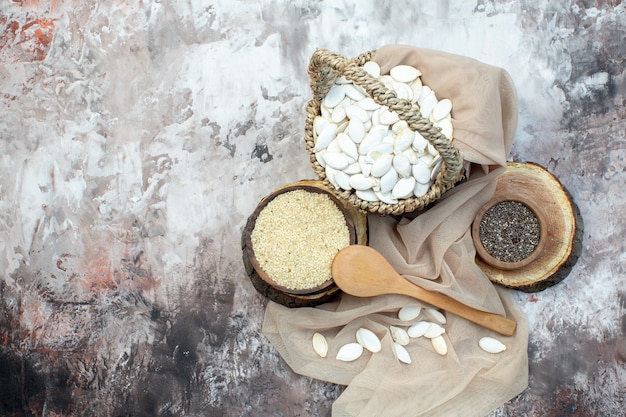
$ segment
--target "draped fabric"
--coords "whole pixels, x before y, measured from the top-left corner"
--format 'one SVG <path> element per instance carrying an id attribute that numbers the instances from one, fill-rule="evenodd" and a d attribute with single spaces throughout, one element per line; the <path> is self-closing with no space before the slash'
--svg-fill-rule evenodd
<path id="1" fill-rule="evenodd" d="M 427 306 L 406 296 L 388 295 L 361 299 L 343 293 L 336 301 L 312 308 L 289 309 L 271 301 L 267 307 L 262 331 L 295 373 L 348 386 L 333 405 L 333 416 L 391 417 L 426 416 L 483 416 L 522 392 L 528 385 L 528 328 L 525 316 L 507 289 L 496 287 L 475 264 L 475 250 L 470 232 L 472 222 L 477 212 L 492 196 L 498 176 L 504 171 L 517 126 L 517 100 L 513 82 L 504 70 L 466 57 L 408 46 L 390 45 L 379 48 L 372 59 L 380 65 L 382 74 L 397 64 L 409 64 L 421 70 L 423 83 L 433 89 L 439 99 L 449 98 L 453 104 L 454 144 L 462 154 L 466 165 L 467 178 L 445 194 L 437 203 L 419 213 L 398 219 L 390 216 L 368 215 L 369 245 L 381 252 L 396 270 L 408 280 L 429 290 L 440 292 L 477 309 L 505 315 L 519 323 L 513 337 L 504 337 L 446 312 L 445 339 L 448 346 L 448 355 L 442 356 L 435 352 L 428 338 L 413 338 L 406 347 L 412 359 L 410 364 L 401 363 L 395 356 L 389 326 L 409 327 L 397 317 L 399 308 L 406 306 Z M 376 353 L 366 352 L 354 362 L 344 362 L 334 359 L 338 349 L 346 343 L 355 342 L 356 331 L 362 326 L 374 331 L 382 341 L 383 349 Z M 496 354 L 487 353 L 480 349 L 477 341 L 484 336 L 494 336 L 507 346 L 506 351 Z M 329 343 L 328 357 L 322 359 L 312 349 L 311 339 L 315 332 L 323 333 Z M 420 319 L 431 320 L 424 311 Z"/>

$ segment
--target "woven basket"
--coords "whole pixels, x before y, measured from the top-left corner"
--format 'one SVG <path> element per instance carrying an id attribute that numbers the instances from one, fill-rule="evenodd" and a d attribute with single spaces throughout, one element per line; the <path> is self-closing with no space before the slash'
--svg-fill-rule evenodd
<path id="1" fill-rule="evenodd" d="M 389 90 L 384 84 L 363 70 L 363 64 L 370 60 L 375 51 L 368 52 L 350 60 L 339 54 L 325 50 L 317 50 L 311 57 L 308 70 L 313 98 L 309 102 L 306 109 L 305 136 L 306 149 L 309 154 L 311 163 L 316 174 L 337 197 L 347 201 L 361 211 L 385 215 L 399 215 L 416 211 L 439 199 L 445 192 L 453 187 L 463 176 L 463 160 L 460 153 L 446 136 L 427 119 L 422 117 L 418 105 L 397 97 L 394 91 Z M 321 104 L 326 95 L 337 79 L 342 76 L 362 87 L 373 100 L 380 105 L 386 106 L 397 113 L 400 119 L 406 121 L 410 129 L 419 133 L 432 144 L 442 157 L 443 163 L 433 184 L 423 197 L 412 197 L 401 200 L 396 204 L 388 204 L 380 201 L 376 202 L 364 201 L 353 192 L 336 188 L 327 179 L 324 167 L 320 165 L 315 156 L 314 120 L 320 113 Z"/>

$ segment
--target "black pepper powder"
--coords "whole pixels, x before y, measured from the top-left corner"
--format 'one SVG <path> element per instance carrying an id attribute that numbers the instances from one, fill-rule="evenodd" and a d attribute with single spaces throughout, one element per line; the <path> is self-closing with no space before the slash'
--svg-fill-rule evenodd
<path id="1" fill-rule="evenodd" d="M 488 209 L 483 216 L 479 229 L 480 240 L 486 252 L 496 259 L 502 262 L 518 262 L 527 258 L 538 246 L 540 238 L 540 227 L 539 222 L 534 212 L 523 203 L 515 201 L 501 201 Z"/>

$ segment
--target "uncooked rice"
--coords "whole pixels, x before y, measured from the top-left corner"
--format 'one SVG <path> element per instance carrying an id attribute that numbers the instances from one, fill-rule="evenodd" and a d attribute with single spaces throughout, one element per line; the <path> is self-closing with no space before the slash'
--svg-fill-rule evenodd
<path id="1" fill-rule="evenodd" d="M 251 236 L 252 245 L 255 256 L 265 273 L 278 284 L 289 289 L 300 290 L 317 287 L 331 278 L 331 264 L 337 252 L 350 244 L 350 234 L 343 214 L 328 195 L 302 190 L 293 190 L 277 196 L 264 207 L 256 220 Z"/>

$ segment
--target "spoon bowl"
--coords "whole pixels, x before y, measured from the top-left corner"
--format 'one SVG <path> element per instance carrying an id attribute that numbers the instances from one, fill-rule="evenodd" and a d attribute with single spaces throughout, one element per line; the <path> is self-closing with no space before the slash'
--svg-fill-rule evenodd
<path id="1" fill-rule="evenodd" d="M 360 297 L 371 297 L 386 294 L 397 294 L 406 295 L 440 308 L 488 329 L 506 336 L 511 336 L 515 333 L 516 322 L 503 316 L 475 309 L 443 294 L 426 290 L 412 283 L 397 273 L 384 257 L 377 251 L 369 246 L 359 245 L 351 245 L 338 252 L 333 261 L 331 269 L 333 279 L 338 287 L 346 293 Z"/>

